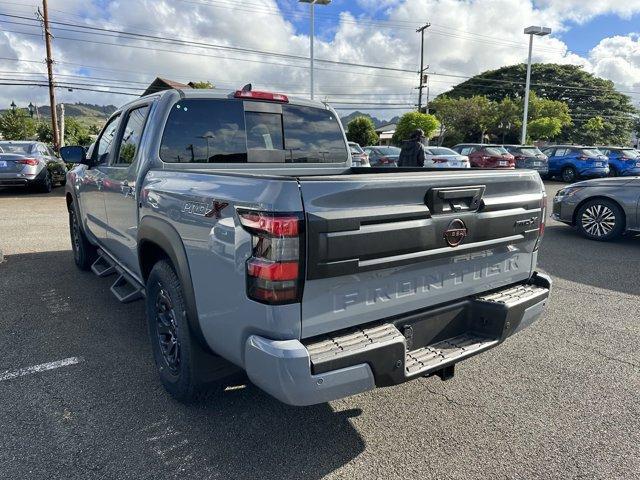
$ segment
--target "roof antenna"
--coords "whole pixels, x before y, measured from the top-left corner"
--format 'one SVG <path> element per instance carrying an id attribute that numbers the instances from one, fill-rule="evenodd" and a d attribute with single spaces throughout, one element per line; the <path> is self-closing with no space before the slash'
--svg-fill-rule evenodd
<path id="1" fill-rule="evenodd" d="M 242 89 L 243 92 L 250 92 L 252 89 L 252 84 L 250 83 L 248 84 L 246 84 Z"/>

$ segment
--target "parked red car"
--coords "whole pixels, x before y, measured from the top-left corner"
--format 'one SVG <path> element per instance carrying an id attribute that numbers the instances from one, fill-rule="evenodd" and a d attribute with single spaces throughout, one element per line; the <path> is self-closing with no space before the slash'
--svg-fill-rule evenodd
<path id="1" fill-rule="evenodd" d="M 471 168 L 515 168 L 515 158 L 503 147 L 499 145 L 477 144 L 458 144 L 452 149 L 460 154 L 468 156 L 470 161 Z"/>

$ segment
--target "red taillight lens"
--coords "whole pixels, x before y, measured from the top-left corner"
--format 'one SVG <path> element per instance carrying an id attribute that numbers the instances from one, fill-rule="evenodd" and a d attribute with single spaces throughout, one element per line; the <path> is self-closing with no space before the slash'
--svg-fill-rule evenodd
<path id="1" fill-rule="evenodd" d="M 432 159 L 434 163 L 446 163 L 447 161 L 447 159 L 439 158 L 435 158 L 433 159 Z"/>
<path id="2" fill-rule="evenodd" d="M 21 164 L 29 165 L 30 166 L 34 166 L 38 165 L 38 160 L 34 158 L 24 158 L 16 161 L 16 163 Z"/>
<path id="3" fill-rule="evenodd" d="M 288 103 L 289 101 L 287 96 L 282 94 L 269 92 L 259 91 L 251 91 L 237 90 L 234 95 L 235 98 L 243 98 L 259 100 L 264 100 L 284 103 Z"/>
<path id="4" fill-rule="evenodd" d="M 539 226 L 539 232 L 534 249 L 534 251 L 538 249 L 543 238 L 546 226 L 547 197 L 546 192 L 543 192 L 543 196 L 540 203 L 541 211 L 541 216 Z"/>
<path id="5" fill-rule="evenodd" d="M 303 251 L 301 238 L 303 222 L 301 215 L 295 214 L 280 214 L 242 210 L 238 210 L 240 222 L 244 229 L 252 235 L 252 255 L 246 262 L 247 293 L 248 297 L 261 303 L 274 304 L 296 303 L 301 300 L 303 277 Z"/>

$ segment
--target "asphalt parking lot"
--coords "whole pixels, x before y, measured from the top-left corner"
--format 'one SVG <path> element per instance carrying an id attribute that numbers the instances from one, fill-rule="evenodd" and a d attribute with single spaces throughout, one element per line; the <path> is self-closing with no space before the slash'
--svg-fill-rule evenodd
<path id="1" fill-rule="evenodd" d="M 565 226 L 549 220 L 539 260 L 540 267 L 554 277 L 555 287 L 547 314 L 537 323 L 498 348 L 459 364 L 454 380 L 424 379 L 313 407 L 299 408 L 285 406 L 251 385 L 236 385 L 202 405 L 186 406 L 176 403 L 164 392 L 156 376 L 146 335 L 142 302 L 122 305 L 109 292 L 110 281 L 76 270 L 70 249 L 63 191 L 59 187 L 51 194 L 33 194 L 17 190 L 0 191 L 0 248 L 6 257 L 0 267 L 0 425 L 0 479 L 213 478 L 306 479 L 337 478 L 362 479 L 443 479 L 544 478 L 631 479 L 640 476 L 640 236 L 606 244 L 589 242 Z M 549 201 L 561 183 L 548 182 Z M 64 367 L 46 370 L 61 360 Z"/>

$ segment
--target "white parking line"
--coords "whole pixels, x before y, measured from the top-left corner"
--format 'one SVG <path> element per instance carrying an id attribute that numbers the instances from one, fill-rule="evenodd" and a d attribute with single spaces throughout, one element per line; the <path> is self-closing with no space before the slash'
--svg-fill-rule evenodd
<path id="1" fill-rule="evenodd" d="M 0 374 L 0 381 L 10 380 L 16 378 L 32 374 L 64 367 L 77 364 L 82 361 L 82 357 L 71 357 L 57 361 L 23 368 L 13 371 L 7 370 Z"/>

